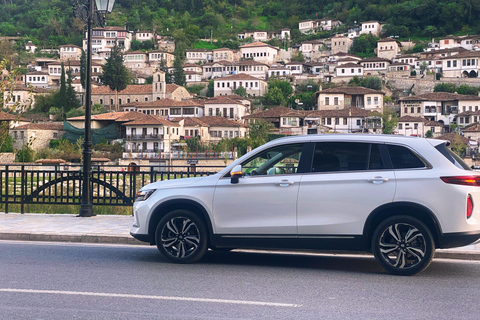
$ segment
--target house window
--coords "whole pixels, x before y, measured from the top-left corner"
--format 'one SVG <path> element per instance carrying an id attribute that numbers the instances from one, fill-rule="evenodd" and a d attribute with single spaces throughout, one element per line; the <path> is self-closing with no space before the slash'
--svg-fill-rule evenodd
<path id="1" fill-rule="evenodd" d="M 403 129 L 403 125 L 400 123 L 399 122 L 398 127 L 400 130 Z"/>
<path id="2" fill-rule="evenodd" d="M 371 97 L 367 97 L 367 105 L 371 105 Z"/>
<path id="3" fill-rule="evenodd" d="M 374 97 L 374 105 L 378 105 L 379 104 L 379 100 L 378 97 Z"/>
<path id="4" fill-rule="evenodd" d="M 339 105 L 339 101 L 338 97 L 334 97 L 334 105 Z"/>
<path id="5" fill-rule="evenodd" d="M 418 129 L 418 123 L 415 123 L 414 125 L 414 129 Z"/>
<path id="6" fill-rule="evenodd" d="M 343 125 L 347 125 L 347 118 L 343 118 Z"/>
<path id="7" fill-rule="evenodd" d="M 325 105 L 329 105 L 329 97 L 326 97 L 325 100 Z"/>

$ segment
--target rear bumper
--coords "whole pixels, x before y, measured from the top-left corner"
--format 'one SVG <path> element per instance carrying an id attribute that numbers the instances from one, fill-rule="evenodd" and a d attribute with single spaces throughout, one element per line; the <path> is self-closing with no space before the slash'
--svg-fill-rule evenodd
<path id="1" fill-rule="evenodd" d="M 480 231 L 475 231 L 473 232 L 451 233 L 442 234 L 439 240 L 439 248 L 448 248 L 459 247 L 469 245 L 474 243 L 480 240 Z"/>

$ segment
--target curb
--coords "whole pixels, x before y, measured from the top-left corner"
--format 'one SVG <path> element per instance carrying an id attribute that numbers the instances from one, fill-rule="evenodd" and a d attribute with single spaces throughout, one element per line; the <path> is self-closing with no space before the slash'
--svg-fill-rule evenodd
<path id="1" fill-rule="evenodd" d="M 149 244 L 138 240 L 130 236 L 113 236 L 109 235 L 85 234 L 72 235 L 58 234 L 25 233 L 24 233 L 4 232 L 0 234 L 0 240 L 27 241 L 63 242 L 76 243 L 92 243 L 134 245 L 149 246 Z M 441 259 L 475 260 L 480 262 L 480 251 L 472 250 L 463 250 L 437 249 L 434 258 Z M 351 254 L 354 252 L 345 252 L 345 254 Z M 335 253 L 342 254 L 341 252 L 337 252 Z"/>
<path id="2" fill-rule="evenodd" d="M 129 236 L 122 236 L 100 235 L 88 235 L 82 234 L 76 235 L 54 234 L 26 233 L 0 233 L 0 240 L 28 241 L 46 241 L 61 242 L 84 243 L 93 243 L 116 244 L 139 245 L 150 245 L 134 238 Z"/>

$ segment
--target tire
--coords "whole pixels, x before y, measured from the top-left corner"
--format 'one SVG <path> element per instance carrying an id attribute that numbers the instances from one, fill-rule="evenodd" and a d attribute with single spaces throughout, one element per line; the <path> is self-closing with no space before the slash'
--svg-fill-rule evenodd
<path id="1" fill-rule="evenodd" d="M 432 234 L 428 227 L 418 219 L 408 216 L 393 216 L 385 220 L 379 224 L 374 233 L 372 239 L 372 250 L 376 259 L 384 268 L 388 273 L 399 275 L 413 275 L 421 272 L 427 268 L 430 264 L 434 255 L 435 247 Z"/>
<path id="2" fill-rule="evenodd" d="M 197 261 L 203 257 L 207 250 L 207 230 L 203 221 L 197 216 L 189 211 L 183 210 L 174 210 L 163 217 L 157 226 L 156 233 L 156 244 L 158 249 L 162 255 L 171 261 L 177 263 L 192 263 Z"/>

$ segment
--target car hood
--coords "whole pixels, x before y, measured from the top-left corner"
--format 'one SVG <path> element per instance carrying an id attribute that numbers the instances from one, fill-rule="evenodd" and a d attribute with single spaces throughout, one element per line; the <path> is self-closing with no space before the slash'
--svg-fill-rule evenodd
<path id="1" fill-rule="evenodd" d="M 202 180 L 206 178 L 207 177 L 195 177 L 193 178 L 187 178 L 175 179 L 160 181 L 155 182 L 147 185 L 142 188 L 141 190 L 157 189 L 161 189 L 188 186 L 197 183 Z"/>

